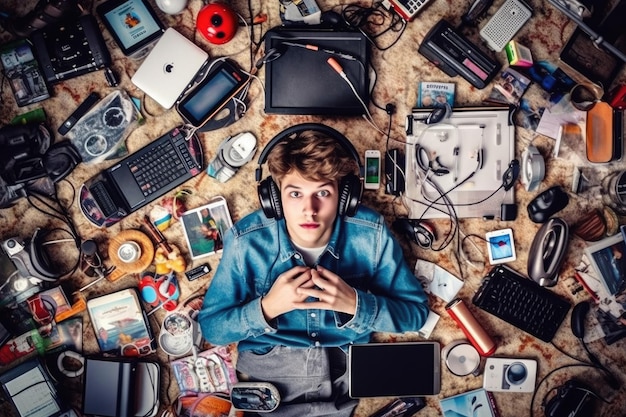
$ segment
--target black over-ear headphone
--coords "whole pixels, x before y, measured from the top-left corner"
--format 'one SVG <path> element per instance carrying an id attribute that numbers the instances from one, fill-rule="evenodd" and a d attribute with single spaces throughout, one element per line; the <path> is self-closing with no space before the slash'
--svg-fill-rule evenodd
<path id="1" fill-rule="evenodd" d="M 359 173 L 364 171 L 357 151 L 348 139 L 336 130 L 328 126 L 317 123 L 303 123 L 286 129 L 275 136 L 265 147 L 259 157 L 258 166 L 255 173 L 260 204 L 265 215 L 269 218 L 282 219 L 283 215 L 279 188 L 270 175 L 262 181 L 262 164 L 266 162 L 267 156 L 278 143 L 291 139 L 302 132 L 310 130 L 323 134 L 336 140 L 354 159 L 358 163 Z M 356 214 L 363 192 L 363 182 L 361 177 L 354 174 L 350 174 L 343 178 L 339 187 L 339 194 L 338 215 L 352 216 Z"/>

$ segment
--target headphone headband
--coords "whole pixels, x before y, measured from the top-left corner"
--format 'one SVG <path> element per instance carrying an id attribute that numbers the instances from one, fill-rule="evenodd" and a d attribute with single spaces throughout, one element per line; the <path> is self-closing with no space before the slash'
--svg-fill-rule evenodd
<path id="1" fill-rule="evenodd" d="M 279 188 L 270 175 L 266 179 L 262 179 L 262 164 L 266 162 L 268 155 L 276 145 L 301 132 L 311 130 L 325 135 L 336 141 L 344 150 L 350 154 L 357 163 L 359 170 L 359 175 L 349 174 L 344 177 L 339 185 L 339 193 L 338 215 L 352 216 L 356 213 L 363 191 L 363 168 L 357 151 L 347 138 L 335 129 L 319 123 L 304 123 L 287 128 L 275 136 L 264 148 L 259 157 L 258 166 L 255 172 L 255 176 L 257 183 L 257 191 L 261 207 L 268 218 L 282 219 L 283 215 Z"/>
<path id="2" fill-rule="evenodd" d="M 272 138 L 264 148 L 261 153 L 258 160 L 258 167 L 255 174 L 256 181 L 258 182 L 262 180 L 262 176 L 261 165 L 265 163 L 270 152 L 277 144 L 287 139 L 291 136 L 307 130 L 312 130 L 326 135 L 334 139 L 351 155 L 358 165 L 361 174 L 363 167 L 361 163 L 359 155 L 357 151 L 350 141 L 342 134 L 335 129 L 326 125 L 319 123 L 302 123 L 285 129 Z"/>

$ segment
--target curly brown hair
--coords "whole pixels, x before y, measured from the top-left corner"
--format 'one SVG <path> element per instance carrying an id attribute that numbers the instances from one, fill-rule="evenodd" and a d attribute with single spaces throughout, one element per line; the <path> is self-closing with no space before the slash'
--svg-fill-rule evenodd
<path id="1" fill-rule="evenodd" d="M 342 144 L 335 139 L 317 131 L 311 130 L 299 132 L 293 139 L 280 142 L 272 149 L 267 159 L 268 168 L 274 180 L 279 184 L 286 175 L 295 171 L 310 181 L 335 181 L 338 185 L 347 174 L 359 174 L 359 167 L 352 154 L 347 151 Z"/>

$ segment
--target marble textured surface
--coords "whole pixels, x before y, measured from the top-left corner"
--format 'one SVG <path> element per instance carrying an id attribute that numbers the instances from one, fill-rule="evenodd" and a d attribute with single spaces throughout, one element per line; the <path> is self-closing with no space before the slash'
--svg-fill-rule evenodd
<path id="1" fill-rule="evenodd" d="M 270 115 L 264 112 L 264 67 L 260 69 L 250 88 L 247 112 L 241 120 L 228 127 L 200 135 L 207 163 L 212 159 L 219 144 L 225 137 L 245 131 L 254 132 L 261 148 L 277 133 L 288 126 L 305 121 L 323 122 L 343 132 L 361 153 L 366 149 L 405 148 L 404 123 L 416 100 L 417 82 L 422 81 L 442 81 L 456 83 L 456 106 L 482 105 L 492 87 L 478 90 L 459 77 L 450 78 L 417 53 L 417 49 L 427 31 L 442 17 L 458 26 L 470 2 L 455 0 L 435 0 L 400 32 L 390 31 L 375 40 L 381 46 L 394 45 L 384 50 L 373 48 L 371 59 L 376 78 L 372 94 L 373 101 L 383 106 L 391 102 L 397 108 L 391 119 L 391 137 L 389 141 L 361 117 L 301 116 Z M 246 69 L 251 68 L 260 55 L 249 51 L 262 42 L 262 33 L 279 24 L 278 1 L 232 1 L 233 8 L 245 18 L 262 14 L 268 19 L 252 27 L 241 25 L 234 39 L 222 46 L 208 44 L 195 29 L 195 18 L 203 3 L 199 0 L 190 0 L 186 9 L 178 15 L 161 15 L 162 20 L 196 42 L 213 57 L 229 56 Z M 101 70 L 56 84 L 52 88 L 52 98 L 26 108 L 17 108 L 7 84 L 2 91 L 0 122 L 4 124 L 17 115 L 32 108 L 44 107 L 48 123 L 59 141 L 56 129 L 92 90 L 103 96 L 111 92 Z M 113 58 L 112 68 L 121 78 L 120 88 L 142 101 L 142 112 L 146 122 L 131 133 L 126 142 L 131 153 L 182 122 L 175 110 L 164 110 L 129 81 L 140 63 L 125 58 L 115 46 L 109 34 L 102 29 Z M 539 362 L 538 381 L 555 368 L 574 362 L 551 345 L 534 338 L 471 306 L 474 314 L 498 345 L 496 356 L 535 358 Z M 202 205 L 212 196 L 221 195 L 226 198 L 234 222 L 258 207 L 254 171 L 257 166 L 255 159 L 239 171 L 229 182 L 222 184 L 203 174 L 184 186 L 194 192 L 185 199 L 189 208 Z M 547 2 L 531 0 L 534 15 L 515 37 L 520 43 L 531 48 L 535 60 L 549 60 L 558 63 L 558 54 L 575 26 Z M 59 188 L 60 199 L 67 205 L 82 237 L 95 239 L 104 254 L 111 238 L 123 230 L 141 227 L 146 208 L 108 229 L 97 229 L 83 218 L 73 200 L 75 191 L 83 182 L 114 162 L 106 161 L 95 165 L 80 164 Z M 456 262 L 455 243 L 440 251 L 425 250 L 401 239 L 408 262 L 413 265 L 418 258 L 435 262 L 465 281 L 459 296 L 469 302 L 489 268 L 484 243 L 476 239 L 480 253 L 464 245 L 477 267 Z M 487 231 L 508 227 L 514 230 L 518 259 L 510 265 L 525 273 L 530 245 L 539 227 L 528 218 L 525 207 L 538 192 L 528 192 L 518 180 L 515 190 L 519 213 L 514 221 L 463 219 L 458 223 L 464 233 L 483 236 Z M 601 404 L 597 415 L 612 416 L 623 415 L 625 392 L 611 390 L 598 372 L 579 366 L 555 372 L 538 390 L 532 406 L 535 416 L 543 415 L 540 403 L 548 391 L 574 376 L 588 382 L 602 395 L 613 400 L 612 404 Z M 558 184 L 570 188 L 576 157 L 551 158 L 555 140 L 523 128 L 517 128 L 515 154 L 518 159 L 528 144 L 533 143 L 546 159 L 546 176 L 539 190 Z M 11 208 L 0 210 L 0 236 L 31 236 L 36 227 L 54 228 L 59 221 L 41 213 L 23 200 Z M 578 264 L 585 242 L 575 236 L 571 241 L 559 283 L 552 289 L 575 304 L 589 297 L 575 281 L 573 267 Z M 440 415 L 438 399 L 482 386 L 482 376 L 456 377 L 443 368 L 441 395 L 427 398 L 427 407 L 417 415 Z M 364 192 L 363 203 L 383 212 L 390 226 L 395 217 L 406 216 L 407 211 L 401 200 L 385 194 L 382 189 Z M 444 302 L 431 296 L 431 309 L 441 316 L 431 338 L 444 345 L 462 338 L 463 334 L 446 312 Z M 495 393 L 495 400 L 501 416 L 512 417 L 530 415 L 532 394 Z M 610 346 L 599 340 L 590 345 L 604 363 L 624 378 L 626 342 L 622 340 Z M 601 199 L 572 195 L 570 203 L 559 215 L 573 225 L 583 213 L 602 206 Z M 165 355 L 159 351 L 155 356 L 162 364 L 162 410 L 178 395 Z M 578 357 L 586 357 L 583 348 L 571 334 L 568 317 L 552 342 Z M 137 276 L 129 275 L 117 281 L 96 285 L 86 292 L 87 298 L 137 284 Z M 182 299 L 203 293 L 210 283 L 210 275 L 191 283 L 180 277 Z M 361 400 L 355 415 L 365 417 L 387 403 L 389 399 Z M 84 319 L 84 352 L 91 355 L 99 351 L 86 313 Z M 547 94 L 533 83 L 525 95 L 535 106 L 548 106 Z M 2 8 L 22 15 L 32 8 L 36 1 L 11 1 L 2 2 Z M 178 222 L 164 232 L 169 242 L 185 248 L 184 238 Z M 79 381 L 63 381 L 71 403 L 80 407 Z M 369 109 L 377 126 L 386 131 L 390 116 L 371 104 Z M 421 340 L 416 334 L 394 335 L 380 334 L 376 339 L 386 341 Z M 76 289 L 90 281 L 84 275 L 77 273 L 62 280 Z M 320 9 L 340 12 L 345 2 L 318 0 Z M 433 223 L 441 242 L 450 227 L 449 220 L 437 220 Z M 482 47 L 477 27 L 464 27 L 463 32 Z M 151 322 L 156 333 L 163 312 L 157 312 Z M 0 415 L 13 416 L 8 404 L 0 404 Z M 501 52 L 492 55 L 506 67 L 506 55 Z M 623 163 L 615 163 L 600 170 L 624 169 Z M 73 250 L 62 249 L 61 253 L 68 258 L 77 257 Z M 95 12 L 95 2 L 85 2 L 85 10 Z M 208 259 L 214 269 L 219 261 L 219 254 Z M 2 43 L 13 36 L 4 30 L 0 35 Z M 492 15 L 501 1 L 496 0 L 488 12 Z M 622 73 L 617 81 L 626 82 L 626 76 Z"/>

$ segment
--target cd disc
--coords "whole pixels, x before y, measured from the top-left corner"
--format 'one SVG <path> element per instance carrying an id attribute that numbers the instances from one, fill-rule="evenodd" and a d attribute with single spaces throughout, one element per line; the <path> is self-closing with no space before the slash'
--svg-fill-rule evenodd
<path id="1" fill-rule="evenodd" d="M 473 373 L 478 369 L 480 362 L 480 356 L 477 350 L 469 343 L 460 343 L 450 349 L 445 357 L 446 365 L 452 373 L 458 376 L 465 376 Z"/>

